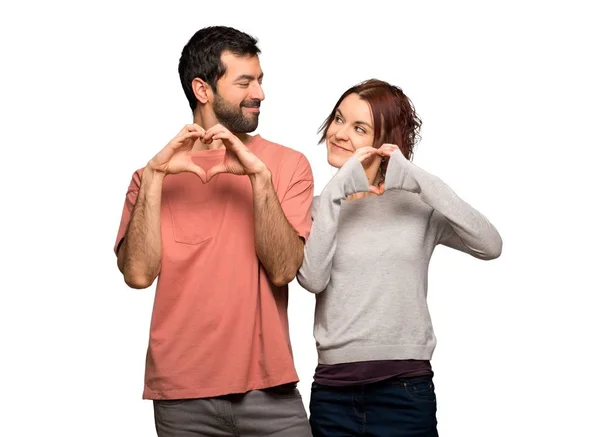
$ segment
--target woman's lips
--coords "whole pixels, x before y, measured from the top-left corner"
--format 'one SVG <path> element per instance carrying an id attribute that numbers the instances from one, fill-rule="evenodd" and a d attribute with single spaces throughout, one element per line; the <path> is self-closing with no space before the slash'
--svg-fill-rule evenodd
<path id="1" fill-rule="evenodd" d="M 334 147 L 334 148 L 348 152 L 352 152 L 351 151 L 340 146 L 332 142 L 329 143 Z"/>

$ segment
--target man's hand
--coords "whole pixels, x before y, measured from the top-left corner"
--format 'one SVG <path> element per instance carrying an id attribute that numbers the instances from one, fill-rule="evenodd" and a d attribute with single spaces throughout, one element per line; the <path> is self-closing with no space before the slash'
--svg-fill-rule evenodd
<path id="1" fill-rule="evenodd" d="M 151 170 L 165 174 L 176 174 L 184 172 L 190 172 L 199 176 L 203 183 L 207 182 L 206 173 L 203 169 L 192 161 L 191 152 L 193 146 L 196 139 L 205 137 L 206 131 L 196 123 L 191 125 L 187 125 L 157 154 L 149 161 L 148 166 Z"/>
<path id="2" fill-rule="evenodd" d="M 243 142 L 222 125 L 218 124 L 205 131 L 202 140 L 205 144 L 209 144 L 214 140 L 221 140 L 226 150 L 223 162 L 209 169 L 206 174 L 206 182 L 210 181 L 215 175 L 222 173 L 229 173 L 237 175 L 245 175 L 252 176 L 266 173 L 268 170 L 267 166 L 242 143 Z"/>

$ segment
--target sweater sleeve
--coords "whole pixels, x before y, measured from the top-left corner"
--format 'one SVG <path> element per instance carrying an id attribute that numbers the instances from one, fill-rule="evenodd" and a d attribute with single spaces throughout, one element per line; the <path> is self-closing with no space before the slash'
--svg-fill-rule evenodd
<path id="1" fill-rule="evenodd" d="M 338 223 L 342 202 L 349 196 L 356 193 L 369 191 L 369 184 L 362 165 L 357 158 L 352 157 L 345 163 L 325 187 L 313 206 L 312 226 L 309 237 L 304 248 L 304 258 L 303 263 L 297 274 L 297 279 L 301 286 L 313 293 L 319 293 L 325 289 L 330 279 L 332 262 L 336 247 L 336 238 Z"/>
<path id="2" fill-rule="evenodd" d="M 451 188 L 438 178 L 428 173 L 407 160 L 400 151 L 396 150 L 391 155 L 385 180 L 385 189 L 401 189 L 417 193 L 422 201 L 434 209 L 430 219 L 437 224 L 438 236 L 438 243 L 462 251 L 480 259 L 489 260 L 499 257 L 501 253 L 503 242 L 496 228 L 491 224 L 487 218 L 459 197 Z"/>

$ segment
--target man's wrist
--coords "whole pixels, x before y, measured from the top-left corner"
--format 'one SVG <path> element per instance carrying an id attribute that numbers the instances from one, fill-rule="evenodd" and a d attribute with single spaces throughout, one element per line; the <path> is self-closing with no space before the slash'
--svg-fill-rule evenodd
<path id="1" fill-rule="evenodd" d="M 256 173 L 248 175 L 251 182 L 253 188 L 257 188 L 267 186 L 268 184 L 272 184 L 272 175 L 270 171 L 266 165 L 262 169 Z"/>
<path id="2" fill-rule="evenodd" d="M 142 180 L 147 179 L 150 181 L 159 181 L 163 179 L 167 175 L 163 172 L 155 169 L 149 164 L 144 168 L 142 175 Z"/>

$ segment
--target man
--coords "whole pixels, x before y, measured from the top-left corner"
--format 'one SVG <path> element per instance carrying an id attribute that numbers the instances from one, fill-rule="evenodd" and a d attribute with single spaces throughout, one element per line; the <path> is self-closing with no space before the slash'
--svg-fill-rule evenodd
<path id="1" fill-rule="evenodd" d="M 129 186 L 115 248 L 119 268 L 130 288 L 147 288 L 158 278 L 146 364 L 144 399 L 153 399 L 156 428 L 159 436 L 311 436 L 308 421 L 296 383 L 298 379 L 293 362 L 287 319 L 288 283 L 292 281 L 303 260 L 303 244 L 308 235 L 311 222 L 310 211 L 314 188 L 310 164 L 301 153 L 249 134 L 257 128 L 261 102 L 264 98 L 257 40 L 233 28 L 218 26 L 200 29 L 183 48 L 179 66 L 181 82 L 193 113 L 194 123 L 187 126 L 147 163 L 146 167 L 135 172 Z"/>

